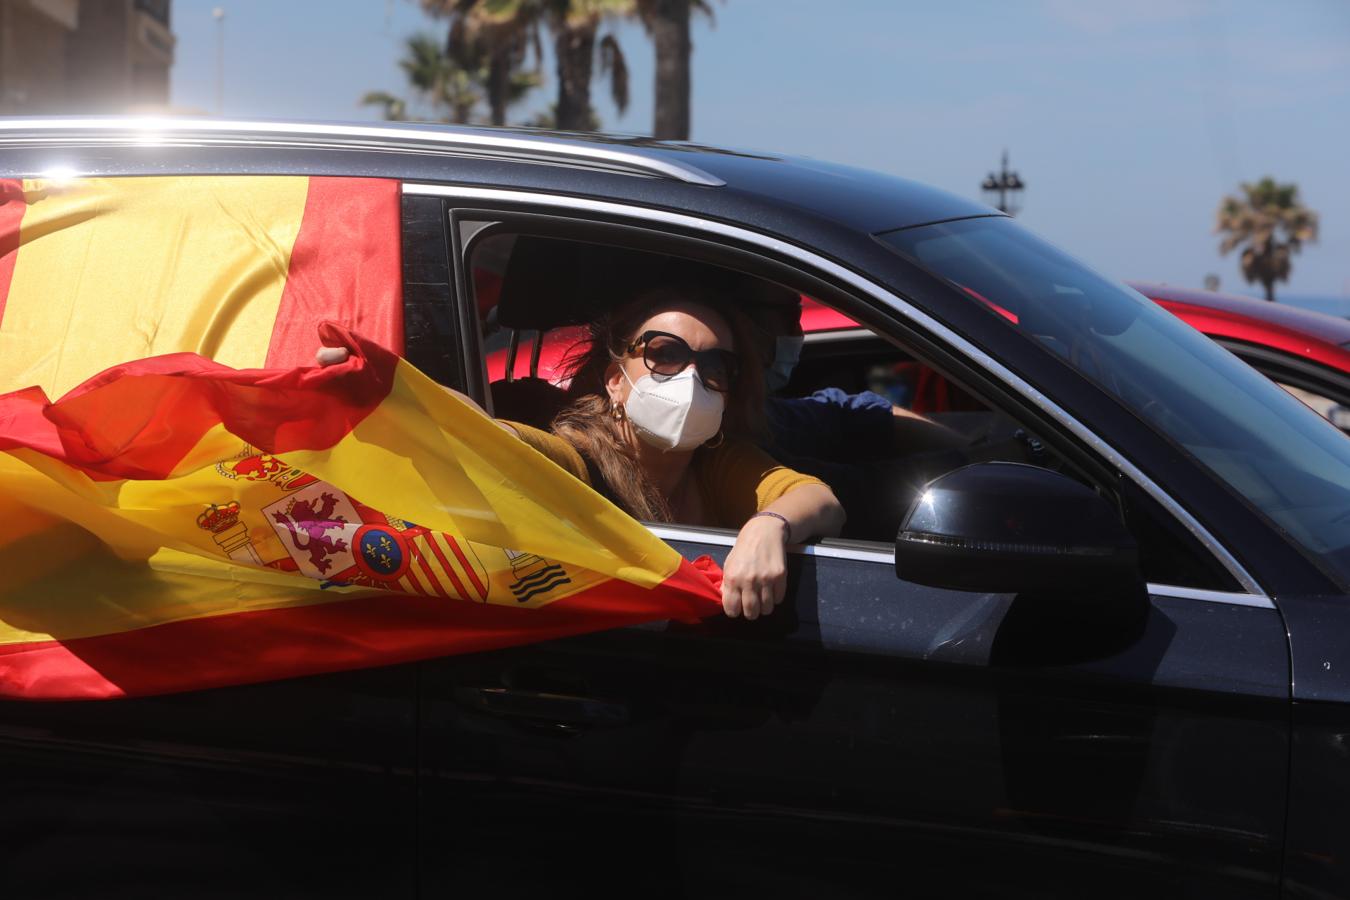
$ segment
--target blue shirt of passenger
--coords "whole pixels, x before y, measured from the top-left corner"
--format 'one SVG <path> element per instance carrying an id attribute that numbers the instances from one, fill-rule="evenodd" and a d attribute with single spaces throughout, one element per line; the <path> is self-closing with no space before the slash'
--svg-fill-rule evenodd
<path id="1" fill-rule="evenodd" d="M 888 453 L 892 443 L 892 404 L 888 399 L 870 391 L 851 395 L 838 388 L 825 388 L 803 398 L 770 398 L 765 409 L 773 441 L 767 449 L 781 462 L 791 466 L 790 458 L 803 457 L 827 461 L 850 461 Z"/>
<path id="2" fill-rule="evenodd" d="M 879 460 L 893 454 L 893 421 L 891 401 L 871 391 L 851 395 L 837 388 L 828 388 L 803 398 L 770 398 L 765 408 L 772 440 L 765 448 L 780 463 L 794 470 L 817 477 L 830 486 L 848 515 L 844 536 L 874 539 L 893 532 L 903 503 L 901 486 L 893 483 L 893 473 Z"/>

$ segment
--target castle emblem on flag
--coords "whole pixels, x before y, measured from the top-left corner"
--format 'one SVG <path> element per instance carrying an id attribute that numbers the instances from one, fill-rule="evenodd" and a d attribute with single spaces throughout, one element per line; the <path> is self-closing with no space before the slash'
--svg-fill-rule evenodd
<path id="1" fill-rule="evenodd" d="M 232 501 L 223 505 L 209 504 L 196 520 L 198 526 L 212 535 L 213 539 L 221 548 L 227 557 L 241 563 L 255 565 L 262 565 L 262 561 L 253 546 L 246 527 L 239 519 L 241 510 L 238 502 Z"/>
<path id="2" fill-rule="evenodd" d="M 264 514 L 302 573 L 312 578 L 323 580 L 352 566 L 356 560 L 350 542 L 361 525 L 361 518 L 348 496 L 325 483 L 317 482 L 263 509 Z"/>

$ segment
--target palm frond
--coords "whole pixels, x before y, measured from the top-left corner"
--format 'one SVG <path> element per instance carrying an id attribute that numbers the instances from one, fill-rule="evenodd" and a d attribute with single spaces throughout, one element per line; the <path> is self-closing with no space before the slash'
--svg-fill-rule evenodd
<path id="1" fill-rule="evenodd" d="M 542 84 L 542 78 L 538 72 L 517 72 L 512 75 L 508 90 L 508 103 L 513 104 L 522 100 L 531 92 Z"/>
<path id="2" fill-rule="evenodd" d="M 621 115 L 626 111 L 629 101 L 629 74 L 624 55 L 616 37 L 612 34 L 606 34 L 599 43 L 599 52 L 602 76 L 609 77 L 612 98 Z"/>
<path id="3" fill-rule="evenodd" d="M 401 98 L 383 91 L 371 91 L 362 96 L 359 105 L 366 106 L 378 106 L 383 107 L 383 115 L 386 121 L 402 121 L 407 119 L 407 113 L 406 102 Z"/>

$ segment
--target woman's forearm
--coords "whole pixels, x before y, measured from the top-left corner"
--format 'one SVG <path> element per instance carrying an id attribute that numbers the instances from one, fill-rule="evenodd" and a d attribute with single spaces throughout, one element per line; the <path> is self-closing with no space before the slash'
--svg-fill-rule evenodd
<path id="1" fill-rule="evenodd" d="M 765 507 L 764 511 L 776 513 L 787 519 L 790 526 L 789 540 L 793 542 L 805 542 L 816 538 L 836 536 L 841 532 L 846 517 L 844 509 L 830 489 L 822 484 L 806 484 L 792 489 Z"/>

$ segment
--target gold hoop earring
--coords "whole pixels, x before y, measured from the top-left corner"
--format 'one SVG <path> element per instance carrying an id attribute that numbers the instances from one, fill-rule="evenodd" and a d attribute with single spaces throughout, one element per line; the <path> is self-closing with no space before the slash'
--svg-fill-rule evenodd
<path id="1" fill-rule="evenodd" d="M 707 449 L 714 449 L 721 446 L 724 442 L 725 436 L 723 429 L 719 429 L 713 440 L 716 442 L 704 442 L 706 443 L 702 446 Z"/>
<path id="2" fill-rule="evenodd" d="M 610 412 L 615 422 L 621 423 L 625 417 L 625 411 L 623 405 L 615 400 L 611 399 L 610 408 Z"/>

